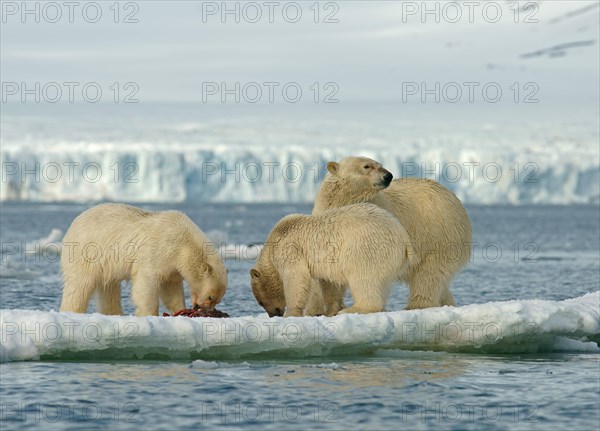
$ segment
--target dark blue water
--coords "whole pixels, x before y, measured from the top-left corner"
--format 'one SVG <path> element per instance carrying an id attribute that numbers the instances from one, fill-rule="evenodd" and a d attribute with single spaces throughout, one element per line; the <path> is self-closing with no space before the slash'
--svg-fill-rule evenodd
<path id="1" fill-rule="evenodd" d="M 575 353 L 532 355 L 481 355 L 373 350 L 368 356 L 290 360 L 256 359 L 244 362 L 110 361 L 63 362 L 13 362 L 0 365 L 0 426 L 4 429 L 194 429 L 332 429 L 351 428 L 390 429 L 597 429 L 600 424 L 600 355 Z M 543 207 L 468 207 L 474 229 L 474 260 L 453 282 L 453 292 L 459 305 L 501 300 L 538 298 L 560 300 L 579 296 L 600 289 L 600 212 L 597 206 Z M 58 259 L 50 254 L 22 255 L 19 251 L 56 228 L 64 230 L 85 205 L 2 204 L 0 231 L 3 251 L 0 284 L 1 309 L 58 310 L 61 290 Z M 285 205 L 208 205 L 180 207 L 205 231 L 218 235 L 228 243 L 262 242 L 272 226 L 282 216 L 291 212 L 308 212 L 310 207 Z M 235 316 L 261 313 L 249 290 L 248 271 L 254 263 L 245 260 L 227 260 L 231 285 L 219 308 Z M 387 309 L 400 309 L 406 304 L 406 288 L 395 288 Z M 125 313 L 134 311 L 124 288 Z"/>

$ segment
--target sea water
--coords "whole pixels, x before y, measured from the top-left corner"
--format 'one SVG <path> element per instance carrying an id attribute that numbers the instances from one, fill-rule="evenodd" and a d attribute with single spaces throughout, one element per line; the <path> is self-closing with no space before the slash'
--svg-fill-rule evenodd
<path id="1" fill-rule="evenodd" d="M 218 308 L 233 316 L 227 321 L 238 329 L 220 327 L 225 321 L 162 317 L 150 318 L 61 315 L 54 313 L 60 305 L 61 284 L 56 244 L 75 216 L 89 205 L 65 204 L 2 203 L 1 232 L 3 247 L 1 270 L 2 345 L 0 422 L 3 429 L 42 427 L 49 429 L 169 429 L 197 428 L 332 429 L 366 427 L 373 429 L 596 429 L 600 420 L 600 355 L 598 347 L 598 294 L 600 282 L 599 210 L 597 206 L 468 206 L 474 229 L 473 261 L 454 279 L 452 290 L 460 308 L 403 312 L 407 297 L 406 287 L 396 286 L 388 303 L 389 313 L 338 318 L 268 319 L 252 297 L 248 275 L 259 245 L 277 220 L 287 213 L 311 211 L 307 205 L 144 205 L 150 209 L 178 208 L 186 212 L 222 249 L 230 275 L 229 290 Z M 127 284 L 123 286 L 124 313 L 134 313 Z M 206 333 L 219 340 L 206 349 Z M 74 336 L 56 332 L 72 326 Z M 269 340 L 264 328 L 273 328 L 274 339 Z M 256 340 L 257 326 L 267 339 Z M 471 333 L 481 341 L 468 343 Z"/>

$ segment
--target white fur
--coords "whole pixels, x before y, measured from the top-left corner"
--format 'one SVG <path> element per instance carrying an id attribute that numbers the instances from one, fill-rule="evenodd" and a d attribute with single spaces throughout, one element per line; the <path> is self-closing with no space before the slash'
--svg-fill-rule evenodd
<path id="1" fill-rule="evenodd" d="M 330 285 L 339 287 L 342 292 L 347 286 L 354 300 L 353 306 L 340 312 L 369 313 L 384 310 L 393 282 L 403 276 L 412 257 L 411 244 L 407 233 L 398 220 L 387 211 L 371 204 L 359 204 L 322 212 L 318 215 L 290 215 L 283 218 L 270 233 L 253 272 L 253 289 L 258 300 L 264 303 L 267 310 L 276 306 L 270 302 L 282 289 L 287 306 L 285 316 L 302 316 L 306 307 L 313 279 L 326 281 Z M 269 291 L 269 295 L 262 294 Z"/>
<path id="2" fill-rule="evenodd" d="M 61 311 L 84 313 L 93 294 L 97 294 L 99 302 L 99 312 L 106 314 L 122 314 L 120 284 L 122 280 L 132 280 L 132 300 L 136 307 L 136 316 L 158 315 L 159 297 L 171 312 L 184 308 L 183 278 L 189 283 L 193 303 L 202 304 L 210 300 L 214 305 L 220 301 L 227 287 L 227 272 L 216 251 L 206 236 L 185 214 L 175 211 L 151 212 L 123 204 L 101 204 L 85 211 L 75 219 L 64 237 L 61 264 L 64 283 Z"/>
<path id="3" fill-rule="evenodd" d="M 407 231 L 414 249 L 415 256 L 408 269 L 399 280 L 407 283 L 409 291 L 408 309 L 424 308 L 455 304 L 450 290 L 450 280 L 469 261 L 472 245 L 472 233 L 470 220 L 460 200 L 449 190 L 438 183 L 427 179 L 404 178 L 394 180 L 386 187 L 380 183 L 387 172 L 378 162 L 364 157 L 349 157 L 337 163 L 331 161 L 328 165 L 329 173 L 325 178 L 316 199 L 312 214 L 319 214 L 329 209 L 362 202 L 371 202 L 391 212 Z M 338 302 L 340 298 L 324 296 L 324 304 L 308 304 L 311 310 L 330 307 L 327 303 Z M 315 301 L 319 301 L 319 295 L 310 295 Z M 325 289 L 325 293 L 333 291 Z"/>

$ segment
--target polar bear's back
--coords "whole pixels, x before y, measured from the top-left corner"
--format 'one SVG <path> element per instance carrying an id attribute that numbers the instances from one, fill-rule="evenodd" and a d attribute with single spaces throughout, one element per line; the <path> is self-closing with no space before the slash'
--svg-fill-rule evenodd
<path id="1" fill-rule="evenodd" d="M 388 211 L 376 205 L 367 203 L 361 203 L 329 210 L 313 217 L 315 223 L 326 225 L 331 222 L 328 228 L 329 234 L 339 250 L 339 258 L 352 262 L 357 256 L 361 256 L 361 260 L 366 258 L 373 261 L 392 259 L 399 262 L 406 261 L 406 249 L 411 247 L 411 240 L 406 230 L 395 216 Z M 327 231 L 321 234 L 328 235 Z"/>
<path id="2" fill-rule="evenodd" d="M 65 240 L 91 238 L 102 238 L 108 236 L 118 236 L 125 239 L 138 236 L 139 232 L 142 231 L 149 235 L 153 234 L 152 230 L 158 230 L 162 232 L 171 231 L 192 232 L 205 239 L 204 235 L 196 225 L 190 220 L 188 216 L 178 211 L 148 211 L 131 205 L 116 203 L 107 203 L 95 206 L 81 213 L 72 223 L 65 236 Z"/>
<path id="3" fill-rule="evenodd" d="M 72 264 L 79 265 L 84 261 L 93 261 L 101 264 L 104 260 L 111 259 L 114 263 L 113 267 L 122 267 L 118 271 L 128 271 L 131 262 L 148 253 L 174 251 L 180 246 L 193 241 L 197 244 L 205 244 L 209 241 L 199 228 L 183 213 L 176 211 L 147 211 L 130 205 L 114 203 L 98 205 L 85 211 L 74 219 L 63 240 L 63 247 L 69 251 L 60 258 L 63 268 Z M 164 242 L 168 237 L 168 243 Z"/>
<path id="4" fill-rule="evenodd" d="M 277 250 L 272 254 L 277 266 L 283 267 L 289 263 L 290 251 L 301 251 L 314 274 L 326 278 L 344 278 L 343 274 L 365 270 L 383 265 L 382 271 L 396 274 L 402 270 L 410 257 L 407 251 L 411 247 L 409 235 L 396 217 L 387 211 L 373 204 L 361 203 L 327 210 L 316 215 L 290 215 L 281 220 L 270 235 L 269 240 L 277 244 Z"/>

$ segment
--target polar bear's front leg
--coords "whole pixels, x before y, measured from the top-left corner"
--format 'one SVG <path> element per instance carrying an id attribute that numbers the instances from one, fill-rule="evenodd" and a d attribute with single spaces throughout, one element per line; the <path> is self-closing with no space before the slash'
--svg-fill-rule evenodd
<path id="1" fill-rule="evenodd" d="M 307 301 L 307 303 L 303 311 L 303 316 L 320 316 L 326 314 L 326 306 L 323 295 L 323 291 L 320 284 L 319 280 L 313 279 L 312 278 Z"/>
<path id="2" fill-rule="evenodd" d="M 455 305 L 455 301 L 453 296 L 450 291 L 449 284 L 450 283 L 447 283 L 442 291 L 441 296 L 441 306 L 453 306 Z"/>
<path id="3" fill-rule="evenodd" d="M 98 307 L 100 313 L 110 315 L 122 315 L 123 313 L 121 303 L 121 290 L 120 281 L 114 280 L 107 282 L 97 291 L 98 297 Z"/>
<path id="4" fill-rule="evenodd" d="M 323 290 L 323 295 L 325 307 L 325 314 L 328 316 L 332 316 L 336 315 L 339 311 L 345 308 L 344 301 L 344 296 L 347 286 L 337 283 L 321 280 L 320 284 Z"/>
<path id="5" fill-rule="evenodd" d="M 298 317 L 303 316 L 303 311 L 308 301 L 309 293 L 311 285 L 311 277 L 308 268 L 288 268 L 282 276 L 282 280 L 284 288 L 284 293 L 286 301 L 286 311 L 283 317 Z"/>
<path id="6" fill-rule="evenodd" d="M 169 309 L 171 313 L 178 311 L 185 308 L 185 297 L 183 287 L 183 279 L 179 274 L 175 274 L 164 281 L 159 291 L 159 296 L 165 307 Z"/>
<path id="7" fill-rule="evenodd" d="M 132 288 L 131 293 L 132 301 L 136 308 L 136 316 L 158 316 L 159 300 L 159 291 L 160 287 L 158 277 L 151 274 L 146 274 L 142 272 L 132 277 Z"/>

